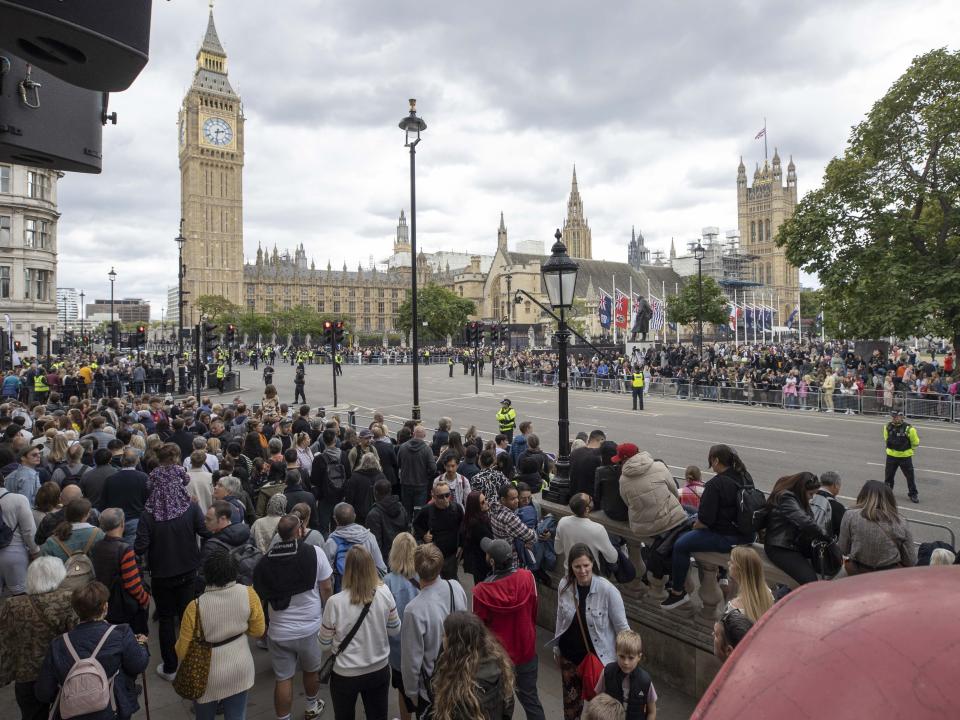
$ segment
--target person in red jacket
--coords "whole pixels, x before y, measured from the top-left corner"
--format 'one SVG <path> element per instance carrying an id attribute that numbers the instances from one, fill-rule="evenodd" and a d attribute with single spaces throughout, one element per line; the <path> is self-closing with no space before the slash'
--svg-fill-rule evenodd
<path id="1" fill-rule="evenodd" d="M 537 692 L 538 658 L 536 647 L 536 621 L 538 600 L 534 576 L 529 570 L 516 568 L 512 546 L 506 540 L 489 538 L 481 540 L 481 546 L 492 569 L 492 574 L 473 588 L 473 611 L 496 636 L 508 654 L 514 665 L 516 695 L 529 720 L 545 720 L 545 715 Z"/>

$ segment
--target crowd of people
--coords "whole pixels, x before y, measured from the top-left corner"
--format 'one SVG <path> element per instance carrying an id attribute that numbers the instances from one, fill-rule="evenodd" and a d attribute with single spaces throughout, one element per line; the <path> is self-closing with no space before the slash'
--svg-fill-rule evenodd
<path id="1" fill-rule="evenodd" d="M 883 413 L 903 404 L 901 398 L 926 399 L 946 405 L 946 412 L 928 412 L 949 417 L 949 404 L 957 401 L 960 373 L 952 350 L 947 350 L 938 360 L 935 352 L 925 356 L 916 350 L 894 345 L 885 356 L 877 349 L 864 358 L 848 343 L 811 341 L 801 342 L 747 344 L 715 343 L 705 345 L 703 359 L 698 356 L 694 345 L 668 344 L 628 356 L 621 353 L 574 353 L 569 368 L 571 387 L 582 389 L 630 392 L 633 374 L 643 367 L 647 386 L 659 382 L 673 387 L 678 398 L 717 400 L 722 391 L 724 399 L 763 405 L 769 405 L 852 414 L 860 411 L 859 399 L 869 395 L 875 401 L 870 406 Z M 504 379 L 555 385 L 559 360 L 556 352 L 527 351 L 498 354 L 494 362 L 497 374 Z"/>
<path id="2" fill-rule="evenodd" d="M 538 587 L 558 585 L 553 654 L 561 673 L 565 719 L 655 717 L 657 694 L 642 661 L 642 638 L 629 627 L 618 584 L 632 579 L 622 541 L 590 517 L 598 509 L 645 539 L 646 582 L 670 578 L 662 607 L 668 611 L 688 603 L 685 580 L 693 552 L 730 552 L 730 602 L 715 630 L 716 653 L 723 658 L 774 600 L 753 544 L 758 532 L 766 559 L 799 583 L 916 564 L 918 556 L 889 484 L 868 481 L 849 510 L 836 499 L 842 483 L 837 473 L 798 473 L 781 478 L 744 526 L 740 493 L 754 485 L 741 457 L 726 445 L 713 446 L 706 457 L 712 478 L 692 464 L 678 484 L 664 463 L 630 442 L 613 442 L 599 429 L 575 439 L 570 457 L 571 515 L 559 519 L 542 513 L 537 499 L 554 473 L 554 458 L 542 448 L 533 424 L 505 403 L 497 419 L 503 432 L 484 441 L 473 427 L 459 434 L 451 418 L 441 418 L 433 430 L 414 420 L 390 429 L 380 414 L 365 427 L 354 427 L 305 405 L 288 407 L 269 384 L 259 404 L 163 398 L 148 383 L 121 397 L 80 391 L 63 382 L 55 392 L 5 395 L 0 421 L 0 684 L 13 683 L 22 718 L 45 718 L 53 706 L 62 717 L 129 718 L 141 705 L 137 677 L 151 664 L 147 642 L 153 633 L 160 652 L 152 671 L 193 703 L 197 718 L 243 718 L 254 679 L 254 652 L 269 652 L 277 720 L 292 717 L 298 669 L 305 699 L 302 712 L 310 720 L 325 711 L 320 685 L 327 683 L 334 718 L 353 718 L 359 700 L 368 718 L 386 718 L 391 687 L 396 689 L 401 718 L 510 718 L 516 701 L 531 719 L 546 717 L 537 690 Z M 75 377 L 96 361 L 59 366 L 60 377 Z M 110 682 L 95 698 L 88 692 L 93 674 Z M 933 563 L 953 562 L 951 547 L 933 551 Z"/>

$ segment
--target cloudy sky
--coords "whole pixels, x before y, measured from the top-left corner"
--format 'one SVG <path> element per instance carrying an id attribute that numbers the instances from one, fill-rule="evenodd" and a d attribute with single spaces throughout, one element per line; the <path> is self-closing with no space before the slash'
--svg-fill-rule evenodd
<path id="1" fill-rule="evenodd" d="M 549 240 L 564 218 L 573 164 L 593 234 L 593 257 L 625 261 L 631 225 L 642 231 L 650 248 L 668 250 L 672 236 L 680 249 L 705 226 L 736 227 L 735 171 L 741 154 L 751 173 L 765 149 L 754 137 L 767 117 L 770 150 L 795 159 L 801 195 L 817 186 L 829 159 L 843 150 L 850 129 L 918 54 L 943 45 L 955 50 L 960 6 L 956 0 L 723 1 L 585 3 L 560 0 L 401 3 L 320 0 L 218 0 L 214 10 L 219 36 L 229 56 L 229 77 L 242 96 L 247 117 L 244 218 L 245 255 L 254 257 L 257 245 L 291 247 L 302 241 L 319 266 L 364 263 L 390 255 L 398 213 L 409 204 L 409 159 L 398 124 L 412 96 L 428 126 L 418 150 L 418 242 L 423 249 L 493 253 L 500 211 L 505 214 L 510 240 Z M 180 213 L 176 123 L 179 104 L 190 85 L 208 14 L 207 0 L 155 1 L 149 64 L 130 89 L 110 99 L 120 124 L 104 128 L 104 169 L 101 175 L 68 174 L 60 183 L 60 259 L 58 285 L 85 289 L 88 298 L 109 296 L 108 268 L 117 268 L 117 297 L 148 297 L 156 320 L 166 302 L 166 287 L 176 284 L 176 244 Z"/>

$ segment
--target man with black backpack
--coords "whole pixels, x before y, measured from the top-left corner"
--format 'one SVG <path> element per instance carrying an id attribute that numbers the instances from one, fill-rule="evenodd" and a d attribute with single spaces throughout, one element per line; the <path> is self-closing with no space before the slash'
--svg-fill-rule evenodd
<path id="1" fill-rule="evenodd" d="M 906 479 L 908 487 L 908 497 L 914 504 L 919 502 L 912 458 L 914 454 L 915 449 L 920 443 L 916 429 L 910 424 L 905 422 L 903 412 L 899 410 L 893 410 L 891 422 L 884 426 L 883 435 L 886 448 L 885 483 L 893 490 L 897 469 L 901 469 Z"/>
<path id="2" fill-rule="evenodd" d="M 225 549 L 232 554 L 237 549 L 249 544 L 250 530 L 243 522 L 234 523 L 232 519 L 233 515 L 233 505 L 225 500 L 215 500 L 205 513 L 205 524 L 212 537 L 205 541 L 201 549 L 200 566 L 196 581 L 197 595 L 204 591 L 205 581 L 202 574 L 203 565 L 209 555 L 216 550 Z M 238 581 L 248 585 L 252 584 L 253 562 L 251 566 L 245 568 L 241 567 L 238 574 Z M 254 546 L 248 546 L 254 551 L 260 553 Z M 238 564 L 242 565 L 241 558 L 237 556 Z"/>
<path id="3" fill-rule="evenodd" d="M 369 552 L 381 576 L 385 575 L 388 571 L 375 538 L 368 528 L 356 523 L 356 515 L 352 506 L 342 501 L 334 508 L 334 517 L 336 524 L 336 529 L 331 532 L 324 545 L 324 549 L 333 571 L 334 592 L 339 592 L 345 565 L 346 556 L 350 548 L 356 545 L 360 545 Z"/>
<path id="4" fill-rule="evenodd" d="M 310 481 L 317 499 L 317 528 L 326 536 L 329 532 L 334 507 L 343 500 L 345 483 L 349 475 L 349 468 L 344 462 L 343 452 L 337 446 L 337 431 L 328 427 L 322 434 L 324 449 L 314 457 Z"/>

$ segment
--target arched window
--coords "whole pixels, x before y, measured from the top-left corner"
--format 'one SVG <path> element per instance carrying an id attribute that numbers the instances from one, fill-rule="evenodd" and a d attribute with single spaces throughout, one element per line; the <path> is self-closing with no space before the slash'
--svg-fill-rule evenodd
<path id="1" fill-rule="evenodd" d="M 767 285 L 774 285 L 774 278 L 772 270 L 772 263 L 768 262 L 767 265 L 766 276 L 767 274 Z"/>
<path id="2" fill-rule="evenodd" d="M 768 242 L 772 239 L 771 232 L 770 221 L 768 218 L 765 222 L 765 236 Z"/>
<path id="3" fill-rule="evenodd" d="M 751 244 L 756 243 L 756 222 L 751 220 L 750 227 L 750 240 Z"/>

